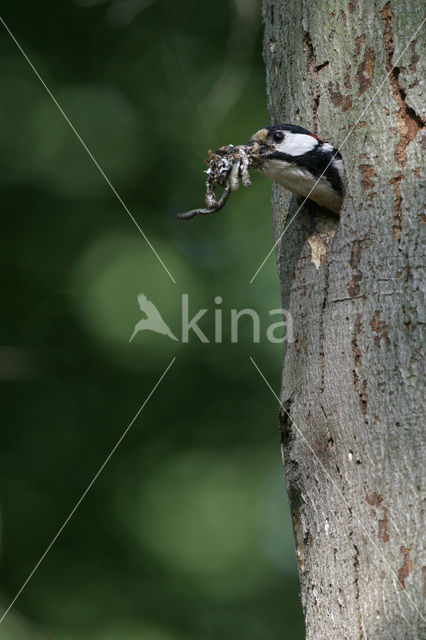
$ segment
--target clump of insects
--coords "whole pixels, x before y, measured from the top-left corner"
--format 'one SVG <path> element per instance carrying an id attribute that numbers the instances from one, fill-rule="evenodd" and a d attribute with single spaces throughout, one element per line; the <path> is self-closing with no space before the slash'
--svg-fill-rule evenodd
<path id="1" fill-rule="evenodd" d="M 206 161 L 208 165 L 206 185 L 205 208 L 194 209 L 185 213 L 178 214 L 177 218 L 183 220 L 190 219 L 196 216 L 213 214 L 221 210 L 227 202 L 231 192 L 238 189 L 240 180 L 245 187 L 250 187 L 251 183 L 248 169 L 257 167 L 260 155 L 260 145 L 254 141 L 246 145 L 228 145 L 220 147 L 216 152 L 209 151 L 209 157 Z M 224 190 L 218 201 L 215 192 L 216 185 Z"/>

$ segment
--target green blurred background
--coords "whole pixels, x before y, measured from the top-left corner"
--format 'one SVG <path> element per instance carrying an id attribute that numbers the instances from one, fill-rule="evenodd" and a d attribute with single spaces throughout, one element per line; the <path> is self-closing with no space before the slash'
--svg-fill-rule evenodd
<path id="1" fill-rule="evenodd" d="M 265 340 L 269 310 L 282 306 L 273 256 L 251 286 L 248 282 L 272 245 L 269 181 L 254 175 L 252 189 L 239 189 L 219 215 L 178 223 L 174 214 L 202 204 L 204 192 L 203 162 L 208 148 L 246 142 L 254 131 L 267 123 L 262 46 L 261 6 L 257 0 L 223 0 L 212 4 L 198 0 L 49 0 L 9 3 L 3 17 L 177 281 L 174 285 L 64 120 L 2 25 L 0 29 L 0 128 L 3 237 L 3 328 L 0 374 L 2 380 L 1 605 L 5 610 L 174 355 L 175 363 L 0 627 L 1 639 L 120 640 L 276 639 L 304 637 L 297 572 L 279 448 L 278 405 L 248 359 L 252 355 L 276 390 L 280 384 L 282 346 Z M 210 309 L 199 325 L 212 340 L 214 296 L 221 296 L 224 319 L 232 308 L 256 308 L 262 320 L 262 341 L 253 345 L 249 321 L 242 321 L 239 344 L 230 344 L 229 322 L 224 321 L 223 344 L 201 344 L 194 334 L 187 345 L 153 333 L 139 333 L 130 345 L 128 340 L 141 314 L 136 301 L 140 291 L 154 302 L 174 332 L 179 335 L 181 293 L 189 293 L 191 311 Z"/>

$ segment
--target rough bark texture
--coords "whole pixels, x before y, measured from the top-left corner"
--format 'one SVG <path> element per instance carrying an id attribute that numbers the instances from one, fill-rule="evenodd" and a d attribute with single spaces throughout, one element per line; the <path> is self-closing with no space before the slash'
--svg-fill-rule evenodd
<path id="1" fill-rule="evenodd" d="M 386 77 L 423 20 L 422 4 L 414 0 L 300 1 L 264 0 L 265 50 L 270 121 L 300 124 L 339 147 L 355 122 L 356 127 L 341 149 L 347 173 L 347 197 L 339 220 L 311 206 L 305 207 L 290 226 L 277 250 L 283 305 L 293 313 L 295 340 L 285 351 L 281 402 L 292 418 L 281 412 L 282 445 L 287 487 L 291 504 L 308 640 L 415 639 L 426 637 L 422 616 L 425 567 L 422 574 L 422 546 L 423 534 L 421 488 L 424 463 L 421 453 L 423 424 L 421 388 L 422 290 L 422 199 L 422 71 L 420 58 L 425 26 L 419 32 L 387 79 Z M 276 184 L 273 195 L 274 225 L 277 239 L 298 203 Z"/>

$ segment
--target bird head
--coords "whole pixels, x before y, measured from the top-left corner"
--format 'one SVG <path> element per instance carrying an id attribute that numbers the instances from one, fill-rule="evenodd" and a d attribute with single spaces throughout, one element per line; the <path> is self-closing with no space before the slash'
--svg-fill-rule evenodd
<path id="1" fill-rule="evenodd" d="M 341 156 L 338 150 L 328 143 L 323 141 L 303 127 L 290 124 L 277 124 L 264 127 L 255 133 L 248 144 L 258 145 L 258 157 L 255 167 L 270 178 L 297 195 L 309 198 L 321 206 L 338 213 L 341 207 L 344 195 L 344 186 L 343 182 L 344 170 Z"/>
<path id="2" fill-rule="evenodd" d="M 283 153 L 292 156 L 302 155 L 316 148 L 322 142 L 319 138 L 302 127 L 289 124 L 278 124 L 264 127 L 255 133 L 251 138 L 250 143 L 259 143 L 260 163 L 267 160 L 272 154 Z"/>

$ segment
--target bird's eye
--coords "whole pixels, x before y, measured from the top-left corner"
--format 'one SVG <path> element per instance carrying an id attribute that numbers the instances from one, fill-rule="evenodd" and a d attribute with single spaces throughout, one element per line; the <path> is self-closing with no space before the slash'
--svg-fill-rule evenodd
<path id="1" fill-rule="evenodd" d="M 273 140 L 278 143 L 282 142 L 282 141 L 284 138 L 284 134 L 282 131 L 278 131 L 273 134 Z"/>

